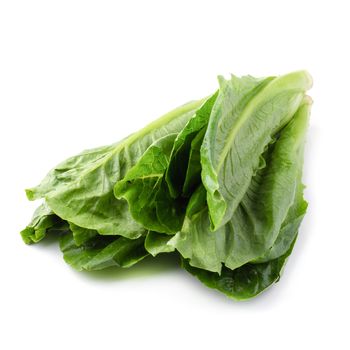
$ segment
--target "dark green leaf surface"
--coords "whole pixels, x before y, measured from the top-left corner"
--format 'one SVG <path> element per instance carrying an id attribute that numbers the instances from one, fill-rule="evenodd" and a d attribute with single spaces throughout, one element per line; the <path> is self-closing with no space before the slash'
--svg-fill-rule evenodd
<path id="1" fill-rule="evenodd" d="M 174 143 L 173 150 L 172 148 L 170 163 L 166 172 L 166 181 L 169 187 L 170 194 L 174 198 L 180 196 L 183 191 L 184 182 L 188 176 L 188 167 L 191 148 L 191 144 L 201 130 L 206 130 L 212 109 L 217 97 L 218 93 L 217 91 L 216 93 L 206 100 L 204 104 L 199 108 L 191 119 L 186 124 L 182 131 L 180 131 Z"/>
<path id="2" fill-rule="evenodd" d="M 280 279 L 281 273 L 286 261 L 292 250 L 294 241 L 288 251 L 282 256 L 276 259 L 264 263 L 254 264 L 248 263 L 234 270 L 224 267 L 221 272 L 221 274 L 193 267 L 184 259 L 182 259 L 182 267 L 197 278 L 204 284 L 210 288 L 216 289 L 231 298 L 238 300 L 244 300 L 252 298 L 256 296 L 276 282 Z"/>
<path id="3" fill-rule="evenodd" d="M 117 182 L 114 188 L 115 196 L 119 199 L 125 199 L 128 203 L 131 214 L 135 220 L 148 230 L 150 230 L 167 233 L 175 233 L 181 229 L 184 213 L 184 209 L 180 202 L 171 199 L 170 194 L 167 188 L 164 184 L 163 178 L 169 163 L 169 159 L 176 135 L 177 134 L 171 134 L 159 139 L 149 147 L 137 163 L 125 176 L 121 181 Z"/>
<path id="4" fill-rule="evenodd" d="M 69 223 L 69 227 L 71 232 L 72 232 L 74 240 L 76 245 L 79 246 L 87 242 L 92 238 L 98 236 L 98 231 L 89 229 L 78 226 L 72 223 Z"/>

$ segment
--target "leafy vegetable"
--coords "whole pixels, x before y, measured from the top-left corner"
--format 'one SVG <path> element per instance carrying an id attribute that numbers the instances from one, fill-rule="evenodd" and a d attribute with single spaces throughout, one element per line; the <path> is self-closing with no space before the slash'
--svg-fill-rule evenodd
<path id="1" fill-rule="evenodd" d="M 208 286 L 238 300 L 254 297 L 279 279 L 287 258 L 291 254 L 307 205 L 303 197 L 302 170 L 305 139 L 312 100 L 304 94 L 311 86 L 311 78 L 307 72 L 301 71 L 278 77 L 259 78 L 231 76 L 229 80 L 219 77 L 219 90 L 207 98 L 189 103 L 172 111 L 134 134 L 114 144 L 85 151 L 61 163 L 52 170 L 37 187 L 27 190 L 29 200 L 43 198 L 45 202 L 35 211 L 32 221 L 21 233 L 25 244 L 35 243 L 50 235 L 58 236 L 65 261 L 77 270 L 98 270 L 109 267 L 130 267 L 150 255 L 154 257 L 161 253 L 177 252 L 182 258 L 181 266 Z"/>
<path id="2" fill-rule="evenodd" d="M 186 220 L 182 229 L 169 243 L 175 247 L 184 258 L 189 258 L 192 266 L 220 273 L 222 263 L 232 270 L 262 255 L 271 248 L 276 239 L 289 210 L 293 203 L 302 160 L 300 156 L 300 147 L 303 147 L 304 139 L 308 117 L 308 104 L 305 100 L 293 119 L 281 132 L 278 138 L 271 146 L 265 157 L 265 166 L 257 172 L 239 205 L 232 216 L 231 220 L 213 233 L 210 229 L 209 213 L 207 207 L 191 218 Z"/>
<path id="3" fill-rule="evenodd" d="M 132 219 L 126 201 L 117 200 L 113 193 L 113 187 L 119 180 L 123 178 L 128 170 L 133 167 L 151 144 L 158 139 L 171 133 L 178 133 L 203 101 L 194 101 L 172 111 L 138 132 L 115 144 L 86 151 L 76 156 L 72 157 L 55 167 L 37 187 L 27 190 L 27 195 L 30 200 L 44 198 L 47 204 L 58 216 L 79 226 L 96 230 L 103 235 L 121 235 L 132 239 L 140 237 L 145 231 L 143 227 Z"/>

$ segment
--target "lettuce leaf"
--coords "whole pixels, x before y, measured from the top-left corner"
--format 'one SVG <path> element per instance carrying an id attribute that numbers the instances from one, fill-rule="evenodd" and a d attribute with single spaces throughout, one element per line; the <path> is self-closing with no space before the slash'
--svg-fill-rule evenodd
<path id="1" fill-rule="evenodd" d="M 166 135 L 179 132 L 203 101 L 195 101 L 180 107 L 162 117 L 138 132 L 115 144 L 85 151 L 78 155 L 70 158 L 56 166 L 44 179 L 39 186 L 26 190 L 29 200 L 44 198 L 49 208 L 58 216 L 81 227 L 97 230 L 101 235 L 121 235 L 128 238 L 137 238 L 144 234 L 144 228 L 132 218 L 126 201 L 116 199 L 113 192 L 114 185 L 123 178 L 129 169 L 133 167 L 151 144 Z"/>
<path id="2" fill-rule="evenodd" d="M 192 266 L 220 273 L 223 264 L 233 270 L 265 254 L 272 246 L 277 238 L 283 224 L 289 211 L 293 204 L 303 162 L 302 151 L 304 147 L 305 135 L 308 123 L 310 103 L 305 99 L 295 116 L 281 131 L 277 140 L 270 146 L 271 150 L 267 154 L 266 165 L 252 178 L 251 183 L 242 200 L 228 223 L 214 232 L 210 230 L 209 208 L 205 207 L 198 214 L 186 219 L 182 230 L 168 243 L 178 250 L 183 257 L 189 260 Z"/>
<path id="3" fill-rule="evenodd" d="M 260 157 L 263 153 L 275 134 L 292 118 L 299 106 L 307 89 L 311 87 L 311 78 L 306 72 L 300 71 L 276 78 L 256 79 L 250 76 L 239 78 L 234 76 L 228 81 L 220 77 L 220 92 L 211 114 L 207 132 L 204 138 L 201 150 L 202 180 L 207 192 L 207 197 L 212 230 L 216 230 L 229 221 L 244 196 L 259 165 Z"/>
<path id="4" fill-rule="evenodd" d="M 64 259 L 66 262 L 78 271 L 85 270 L 100 270 L 109 267 L 130 267 L 145 258 L 148 254 L 144 247 L 144 238 L 140 237 L 133 240 L 122 237 L 111 236 L 95 237 L 78 246 L 72 233 L 68 231 L 65 235 L 61 236 L 60 243 L 60 248 L 63 253 Z"/>
<path id="5" fill-rule="evenodd" d="M 63 220 L 52 212 L 52 211 L 44 201 L 34 212 L 32 220 L 28 226 L 20 232 L 21 235 L 24 242 L 27 244 L 37 243 L 46 237 L 49 232 L 58 231 L 64 231 L 68 228 L 68 224 Z"/>
<path id="6" fill-rule="evenodd" d="M 248 263 L 236 269 L 232 270 L 224 266 L 220 274 L 193 267 L 184 259 L 182 259 L 182 267 L 197 278 L 208 287 L 217 290 L 221 292 L 230 298 L 237 300 L 245 300 L 256 296 L 269 287 L 274 283 L 279 281 L 283 267 L 285 266 L 286 261 L 292 250 L 295 241 L 293 241 L 286 253 L 278 258 L 262 263 L 256 264 Z"/>

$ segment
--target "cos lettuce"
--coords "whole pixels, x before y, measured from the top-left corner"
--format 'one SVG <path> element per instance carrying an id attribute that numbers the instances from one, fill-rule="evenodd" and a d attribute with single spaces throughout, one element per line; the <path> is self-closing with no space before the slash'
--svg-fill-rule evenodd
<path id="1" fill-rule="evenodd" d="M 114 144 L 83 152 L 66 160 L 51 170 L 39 185 L 26 191 L 29 200 L 42 199 L 42 203 L 34 214 L 32 221 L 21 233 L 24 243 L 37 243 L 48 235 L 57 235 L 66 262 L 78 270 L 97 270 L 109 267 L 130 267 L 148 256 L 155 258 L 160 253 L 180 254 L 182 267 L 206 285 L 238 300 L 254 297 L 279 279 L 283 267 L 294 246 L 302 219 L 306 212 L 307 204 L 303 197 L 302 171 L 304 146 L 312 100 L 305 95 L 313 81 L 305 70 L 278 77 L 261 78 L 232 76 L 227 80 L 219 76 L 219 89 L 212 95 L 202 100 L 191 102 L 172 111 L 134 134 Z"/>

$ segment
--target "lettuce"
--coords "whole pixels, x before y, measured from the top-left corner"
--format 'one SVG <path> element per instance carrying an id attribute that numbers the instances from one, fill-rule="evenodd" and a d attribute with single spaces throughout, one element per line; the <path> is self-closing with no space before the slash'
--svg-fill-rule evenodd
<path id="1" fill-rule="evenodd" d="M 181 266 L 205 284 L 237 300 L 247 299 L 255 296 L 277 281 L 297 238 L 299 227 L 308 207 L 303 197 L 302 171 L 304 147 L 312 99 L 305 95 L 312 83 L 311 77 L 304 70 L 278 77 L 256 78 L 250 76 L 225 78 L 219 77 L 219 89 L 211 96 L 179 107 L 123 140 L 114 144 L 85 151 L 68 159 L 52 169 L 39 185 L 26 191 L 29 200 L 42 199 L 43 203 L 37 209 L 31 222 L 20 234 L 26 244 L 36 243 L 49 235 L 58 236 L 65 261 L 77 270 L 98 270 L 109 267 L 130 267 L 148 256 L 155 257 L 159 254 L 176 252 L 181 258 Z"/>

